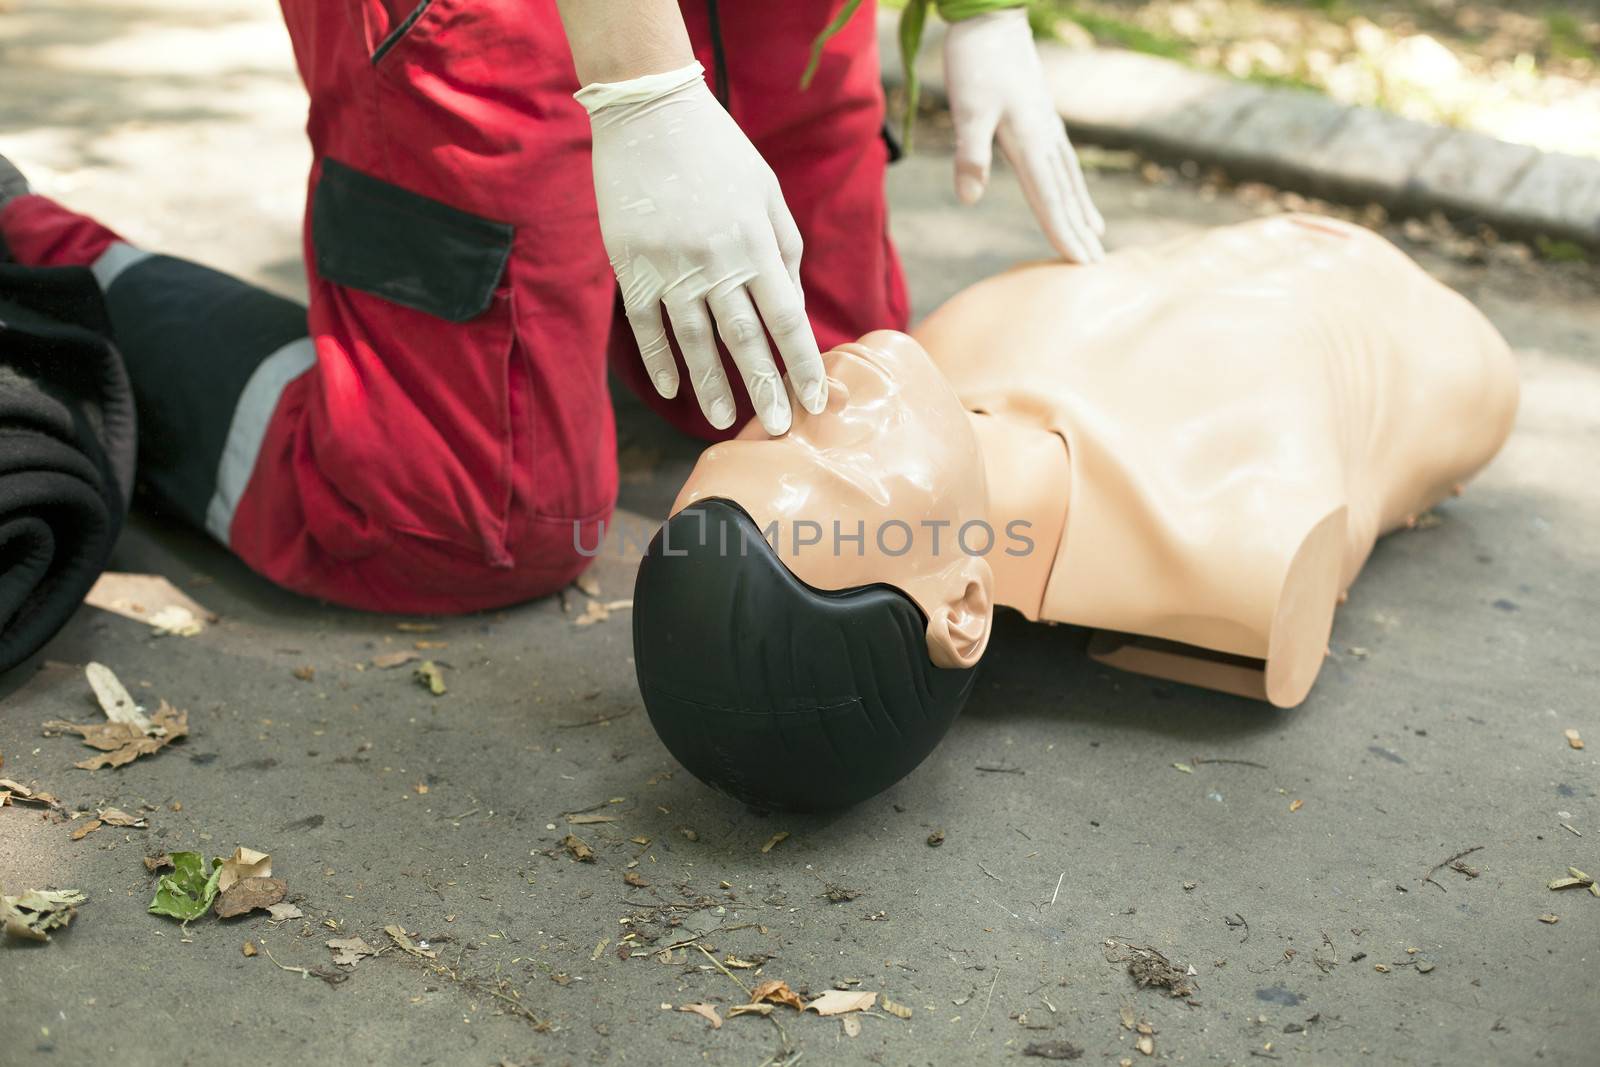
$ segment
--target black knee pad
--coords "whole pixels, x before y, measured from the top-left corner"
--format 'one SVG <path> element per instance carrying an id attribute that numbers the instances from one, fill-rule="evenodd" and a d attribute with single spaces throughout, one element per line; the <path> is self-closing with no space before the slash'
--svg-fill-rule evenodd
<path id="1" fill-rule="evenodd" d="M 638 682 L 652 723 L 668 750 L 703 782 L 736 799 L 764 808 L 816 811 L 846 807 L 880 792 L 913 770 L 942 738 L 968 698 L 977 671 L 936 668 L 928 658 L 925 615 L 904 593 L 882 585 L 832 592 L 812 589 L 788 571 L 746 512 L 726 501 L 710 499 L 678 513 L 658 532 L 640 566 L 633 601 L 634 649 Z"/>

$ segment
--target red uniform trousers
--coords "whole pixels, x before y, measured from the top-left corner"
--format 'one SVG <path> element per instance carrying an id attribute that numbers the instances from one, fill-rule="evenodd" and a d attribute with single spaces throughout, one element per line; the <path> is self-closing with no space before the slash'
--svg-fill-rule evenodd
<path id="1" fill-rule="evenodd" d="M 0 236 L 21 264 L 95 266 L 141 408 L 141 473 L 167 505 L 209 528 L 258 573 L 300 593 L 369 610 L 449 613 L 489 608 L 550 593 L 580 574 L 614 503 L 618 473 L 605 364 L 679 428 L 713 437 L 688 389 L 666 402 L 650 388 L 621 311 L 596 219 L 586 114 L 571 98 L 577 79 L 552 0 L 281 0 L 311 104 L 308 131 L 314 150 L 304 240 L 311 303 L 305 309 L 193 264 L 128 248 L 111 230 L 39 196 L 21 197 L 0 210 Z M 871 3 L 831 40 L 811 88 L 798 88 L 811 41 L 833 16 L 841 0 L 720 5 L 727 107 L 774 170 L 806 243 L 802 271 L 809 315 L 823 349 L 908 319 L 905 287 L 886 229 L 882 101 Z M 714 77 L 713 29 L 705 0 L 681 3 L 698 57 Z"/>

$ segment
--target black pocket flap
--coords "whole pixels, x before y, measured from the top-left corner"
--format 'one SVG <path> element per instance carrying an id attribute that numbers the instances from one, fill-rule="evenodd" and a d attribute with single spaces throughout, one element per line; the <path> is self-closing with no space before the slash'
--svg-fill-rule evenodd
<path id="1" fill-rule="evenodd" d="M 331 159 L 324 159 L 312 204 L 312 238 L 318 276 L 454 322 L 468 321 L 487 309 L 511 251 L 513 226 L 477 216 L 361 173 Z"/>

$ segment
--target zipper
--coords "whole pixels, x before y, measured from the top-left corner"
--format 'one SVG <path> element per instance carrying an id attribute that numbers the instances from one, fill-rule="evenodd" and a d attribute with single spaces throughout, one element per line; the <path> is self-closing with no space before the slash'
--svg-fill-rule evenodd
<path id="1" fill-rule="evenodd" d="M 713 62 L 713 85 L 715 96 L 726 110 L 729 105 L 729 89 L 726 56 L 719 11 L 719 0 L 706 0 Z"/>
<path id="2" fill-rule="evenodd" d="M 370 63 L 376 65 L 400 41 L 432 4 L 434 0 L 421 0 L 408 16 L 381 41 L 371 56 Z"/>

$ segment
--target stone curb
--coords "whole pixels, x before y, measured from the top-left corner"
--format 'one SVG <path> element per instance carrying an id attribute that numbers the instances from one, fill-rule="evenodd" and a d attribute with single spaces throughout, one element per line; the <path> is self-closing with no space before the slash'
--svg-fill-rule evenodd
<path id="1" fill-rule="evenodd" d="M 1543 152 L 1476 133 L 1421 123 L 1371 108 L 1343 105 L 1312 92 L 1261 86 L 1199 71 L 1169 60 L 1128 51 L 1074 48 L 1041 40 L 1038 50 L 1058 109 L 1074 140 L 1220 166 L 1234 177 L 1258 179 L 1332 200 L 1379 203 L 1394 212 L 1416 214 L 1439 210 L 1454 218 L 1480 221 L 1509 236 L 1545 235 L 1600 249 L 1600 160 Z M 945 101 L 940 44 L 945 26 L 932 22 L 916 65 L 926 99 Z M 878 26 L 883 81 L 888 88 L 904 84 L 893 15 L 883 11 Z"/>

